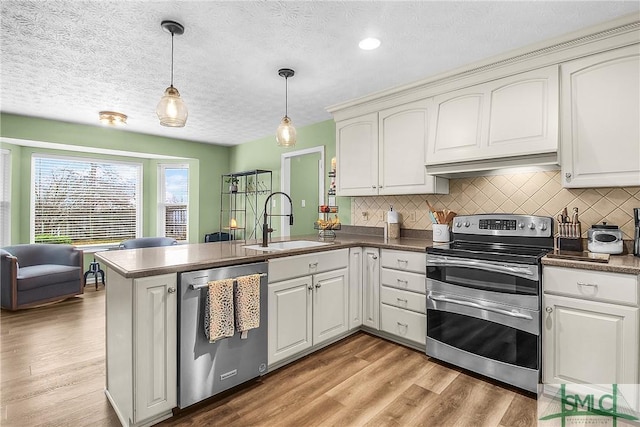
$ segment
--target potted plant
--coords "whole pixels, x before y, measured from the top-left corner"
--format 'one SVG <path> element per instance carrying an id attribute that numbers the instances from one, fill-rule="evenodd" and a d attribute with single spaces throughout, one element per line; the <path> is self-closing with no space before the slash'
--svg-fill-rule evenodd
<path id="1" fill-rule="evenodd" d="M 225 181 L 228 183 L 229 183 L 229 192 L 231 193 L 235 193 L 238 191 L 238 187 L 239 179 L 236 177 L 232 176 Z"/>

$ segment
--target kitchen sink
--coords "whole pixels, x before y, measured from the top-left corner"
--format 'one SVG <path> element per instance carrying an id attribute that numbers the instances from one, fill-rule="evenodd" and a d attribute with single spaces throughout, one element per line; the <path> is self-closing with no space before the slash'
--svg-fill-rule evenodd
<path id="1" fill-rule="evenodd" d="M 249 245 L 243 247 L 246 249 L 261 251 L 277 251 L 307 248 L 328 245 L 332 243 L 330 242 L 309 241 L 303 240 L 296 240 L 298 241 L 293 241 L 273 242 L 268 244 L 268 247 L 263 247 L 259 244 L 255 245 Z"/>

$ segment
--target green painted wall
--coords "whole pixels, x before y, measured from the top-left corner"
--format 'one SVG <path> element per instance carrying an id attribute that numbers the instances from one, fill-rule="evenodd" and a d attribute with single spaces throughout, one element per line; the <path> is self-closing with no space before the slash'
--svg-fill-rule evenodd
<path id="1" fill-rule="evenodd" d="M 201 242 L 205 233 L 218 230 L 218 214 L 220 195 L 220 175 L 229 172 L 230 148 L 184 140 L 160 137 L 95 126 L 89 126 L 0 113 L 0 137 L 65 144 L 69 146 L 98 148 L 138 153 L 147 153 L 184 158 L 174 162 L 189 163 L 191 196 L 189 202 L 192 213 L 190 217 L 189 242 Z M 72 150 L 45 149 L 14 145 L 3 142 L 2 147 L 12 150 L 12 217 L 12 244 L 28 243 L 30 235 L 30 216 L 31 154 L 35 152 L 62 155 L 82 156 L 138 162 L 143 164 L 143 233 L 146 237 L 155 235 L 157 220 L 157 169 L 160 162 L 175 163 L 171 160 L 160 160 L 77 152 Z"/>
<path id="2" fill-rule="evenodd" d="M 291 236 L 297 236 L 313 234 L 315 232 L 313 226 L 314 222 L 318 219 L 318 163 L 320 159 L 320 153 L 312 153 L 302 156 L 297 156 L 291 159 L 290 167 L 292 179 L 290 185 L 290 195 L 294 203 L 294 224 L 291 228 L 290 233 Z M 305 207 L 302 207 L 302 200 L 305 200 Z"/>
<path id="3" fill-rule="evenodd" d="M 265 169 L 273 171 L 274 191 L 280 191 L 280 175 L 281 155 L 286 152 L 300 150 L 320 146 L 325 146 L 325 171 L 329 171 L 332 158 L 336 156 L 335 135 L 335 123 L 332 119 L 322 122 L 302 127 L 297 129 L 297 145 L 292 148 L 286 148 L 278 147 L 275 138 L 275 129 L 273 135 L 236 146 L 231 147 L 231 154 L 230 163 L 232 171 L 242 171 L 256 169 Z M 339 216 L 343 224 L 350 224 L 351 198 L 347 197 L 337 197 L 337 203 L 339 210 Z M 330 180 L 327 176 L 325 183 L 325 190 L 329 188 Z M 273 212 L 280 212 L 279 205 Z"/>

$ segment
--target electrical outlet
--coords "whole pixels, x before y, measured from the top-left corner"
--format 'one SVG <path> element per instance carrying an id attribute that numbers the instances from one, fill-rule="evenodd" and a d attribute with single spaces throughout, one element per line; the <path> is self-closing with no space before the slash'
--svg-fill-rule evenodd
<path id="1" fill-rule="evenodd" d="M 368 221 L 368 212 L 364 211 L 362 212 L 361 213 L 362 218 L 364 221 Z"/>
<path id="2" fill-rule="evenodd" d="M 304 208 L 306 207 L 306 201 L 307 200 L 303 199 L 301 201 L 301 207 Z"/>
<path id="3" fill-rule="evenodd" d="M 416 212 L 414 211 L 412 211 L 408 213 L 407 217 L 407 221 L 410 222 L 416 222 Z"/>
<path id="4" fill-rule="evenodd" d="M 378 219 L 380 222 L 384 222 L 385 220 L 385 213 L 384 211 L 380 211 L 378 215 Z"/>

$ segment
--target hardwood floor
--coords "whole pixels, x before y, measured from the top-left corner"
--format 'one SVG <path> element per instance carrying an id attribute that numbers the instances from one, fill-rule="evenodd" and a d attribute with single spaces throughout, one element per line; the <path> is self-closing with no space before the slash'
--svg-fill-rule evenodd
<path id="1" fill-rule="evenodd" d="M 461 370 L 429 359 L 426 355 L 364 333 L 358 333 L 292 364 L 271 373 L 242 389 L 204 405 L 195 405 L 158 426 L 486 426 L 523 427 L 536 425 L 536 402 L 532 397 Z M 104 287 L 97 291 L 87 285 L 84 296 L 49 306 L 14 313 L 3 310 L 0 315 L 0 426 L 120 426 L 119 422 L 104 394 L 105 374 Z"/>

